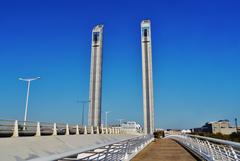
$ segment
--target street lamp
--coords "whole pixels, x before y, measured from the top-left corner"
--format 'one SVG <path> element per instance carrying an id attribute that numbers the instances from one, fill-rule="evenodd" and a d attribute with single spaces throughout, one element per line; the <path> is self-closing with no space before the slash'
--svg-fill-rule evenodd
<path id="1" fill-rule="evenodd" d="M 111 111 L 106 111 L 105 114 L 105 123 L 106 129 L 108 127 L 107 122 L 107 116 L 110 112 Z"/>
<path id="2" fill-rule="evenodd" d="M 235 123 L 236 131 L 238 134 L 238 127 L 237 118 L 235 118 Z"/>
<path id="3" fill-rule="evenodd" d="M 35 80 L 40 79 L 40 77 L 37 77 L 33 78 L 18 78 L 19 80 L 27 82 L 27 90 L 26 103 L 25 107 L 24 122 L 24 126 L 25 124 L 25 123 L 27 120 L 28 104 L 30 90 L 30 87 L 31 81 Z"/>
<path id="4" fill-rule="evenodd" d="M 82 127 L 84 124 L 84 112 L 85 104 L 90 102 L 92 101 L 89 100 L 85 101 L 77 101 L 77 103 L 82 103 L 83 107 L 82 108 Z"/>

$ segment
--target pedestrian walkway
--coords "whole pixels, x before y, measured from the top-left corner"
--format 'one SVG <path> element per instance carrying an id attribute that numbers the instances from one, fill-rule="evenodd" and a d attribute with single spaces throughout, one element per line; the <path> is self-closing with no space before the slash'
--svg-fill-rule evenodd
<path id="1" fill-rule="evenodd" d="M 174 141 L 170 139 L 160 139 L 150 144 L 145 148 L 137 155 L 130 161 L 196 161 L 196 159 L 187 151 L 180 145 Z"/>

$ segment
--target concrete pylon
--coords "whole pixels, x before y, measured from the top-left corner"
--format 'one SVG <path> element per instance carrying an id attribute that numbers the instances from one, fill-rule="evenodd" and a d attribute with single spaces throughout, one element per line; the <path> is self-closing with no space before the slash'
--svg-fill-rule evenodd
<path id="1" fill-rule="evenodd" d="M 41 136 L 40 122 L 37 122 L 36 132 L 35 136 Z"/>
<path id="2" fill-rule="evenodd" d="M 76 125 L 76 135 L 79 135 L 79 127 L 80 126 Z"/>
<path id="3" fill-rule="evenodd" d="M 18 137 L 19 136 L 18 125 L 18 121 L 16 120 L 15 119 L 13 132 L 13 137 Z"/>
<path id="4" fill-rule="evenodd" d="M 105 134 L 108 134 L 108 128 L 105 128 Z"/>
<path id="5" fill-rule="evenodd" d="M 101 124 L 101 131 L 100 129 L 102 135 L 103 133 L 104 135 L 104 131 L 103 124 Z"/>
<path id="6" fill-rule="evenodd" d="M 114 128 L 111 128 L 112 134 L 114 134 Z"/>
<path id="7" fill-rule="evenodd" d="M 94 134 L 94 130 L 92 125 L 91 128 L 91 134 Z"/>
<path id="8" fill-rule="evenodd" d="M 66 124 L 66 131 L 65 135 L 69 135 L 69 126 L 70 125 Z"/>
<path id="9" fill-rule="evenodd" d="M 154 105 L 153 86 L 152 66 L 152 56 L 151 37 L 151 25 L 150 20 L 143 20 L 141 23 L 141 36 L 142 56 L 142 72 L 143 92 L 143 103 L 144 123 L 144 133 L 147 134 L 152 134 L 154 130 Z"/>
<path id="10" fill-rule="evenodd" d="M 56 136 L 57 134 L 57 130 L 56 123 L 54 123 L 53 128 L 53 134 L 51 135 Z"/>
<path id="11" fill-rule="evenodd" d="M 95 127 L 98 128 L 96 130 L 96 134 L 97 134 L 101 133 L 99 131 L 99 126 Z"/>
<path id="12" fill-rule="evenodd" d="M 100 126 L 101 124 L 101 111 L 102 91 L 102 54 L 103 34 L 103 25 L 98 25 L 93 28 L 92 35 L 92 40 L 91 59 L 90 83 L 89 101 L 90 100 L 89 106 L 89 110 L 88 125 L 91 126 Z"/>
<path id="13" fill-rule="evenodd" d="M 104 134 L 108 134 L 108 132 L 107 128 L 104 128 Z"/>
<path id="14" fill-rule="evenodd" d="M 109 129 L 109 134 L 112 134 L 111 128 L 107 128 Z"/>
<path id="15" fill-rule="evenodd" d="M 84 126 L 84 134 L 87 134 L 87 128 L 88 127 Z"/>
<path id="16" fill-rule="evenodd" d="M 102 134 L 105 134 L 105 128 L 102 128 Z"/>

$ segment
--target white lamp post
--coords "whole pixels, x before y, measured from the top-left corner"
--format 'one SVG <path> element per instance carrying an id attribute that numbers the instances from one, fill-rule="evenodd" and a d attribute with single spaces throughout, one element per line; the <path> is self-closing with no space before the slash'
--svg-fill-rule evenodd
<path id="1" fill-rule="evenodd" d="M 77 103 L 82 103 L 82 127 L 84 124 L 84 112 L 85 104 L 89 103 L 90 102 L 92 101 L 88 100 L 86 101 L 77 101 Z"/>
<path id="2" fill-rule="evenodd" d="M 106 111 L 105 114 L 105 125 L 107 129 L 108 126 L 107 123 L 108 125 L 107 121 L 107 117 L 110 112 L 111 111 Z"/>
<path id="3" fill-rule="evenodd" d="M 19 78 L 19 80 L 24 81 L 28 82 L 27 83 L 27 90 L 26 103 L 25 107 L 24 122 L 24 126 L 25 124 L 25 123 L 27 120 L 28 104 L 30 89 L 30 87 L 31 81 L 35 80 L 40 79 L 40 77 L 36 77 L 34 78 Z M 25 125 L 24 128 L 25 130 Z"/>

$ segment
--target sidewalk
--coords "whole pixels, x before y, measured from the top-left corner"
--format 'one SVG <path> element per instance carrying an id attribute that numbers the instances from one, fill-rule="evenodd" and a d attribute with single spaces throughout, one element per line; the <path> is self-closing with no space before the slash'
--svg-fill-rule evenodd
<path id="1" fill-rule="evenodd" d="M 155 141 L 157 142 L 153 142 L 150 144 L 137 155 L 130 161 L 196 161 L 196 159 L 187 151 L 184 148 L 174 141 L 170 139 L 163 139 L 159 140 Z"/>

